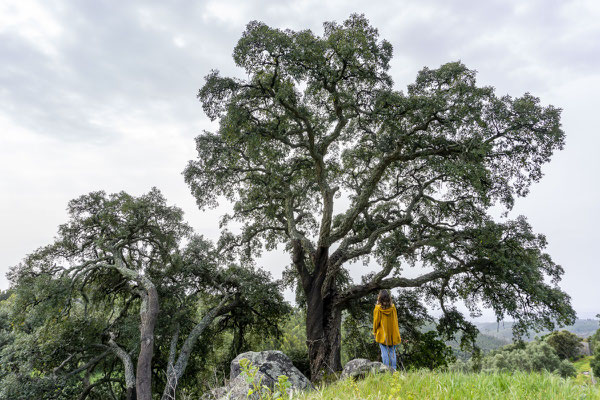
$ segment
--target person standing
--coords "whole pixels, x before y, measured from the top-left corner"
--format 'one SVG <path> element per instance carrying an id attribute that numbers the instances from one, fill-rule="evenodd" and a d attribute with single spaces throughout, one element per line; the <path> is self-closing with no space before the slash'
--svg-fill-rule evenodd
<path id="1" fill-rule="evenodd" d="M 391 302 L 391 297 L 388 291 L 384 289 L 380 291 L 373 315 L 373 333 L 376 342 L 380 344 L 382 362 L 393 370 L 396 371 L 396 346 L 401 343 L 401 339 L 398 325 L 397 312 L 395 305 Z"/>

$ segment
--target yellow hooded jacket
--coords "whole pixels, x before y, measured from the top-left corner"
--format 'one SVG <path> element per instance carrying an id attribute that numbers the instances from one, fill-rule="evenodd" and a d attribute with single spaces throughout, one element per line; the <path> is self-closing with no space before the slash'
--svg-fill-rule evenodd
<path id="1" fill-rule="evenodd" d="M 373 334 L 375 337 L 375 341 L 389 346 L 399 344 L 401 341 L 398 324 L 397 311 L 393 303 L 390 308 L 384 309 L 378 304 L 375 307 L 373 317 Z"/>

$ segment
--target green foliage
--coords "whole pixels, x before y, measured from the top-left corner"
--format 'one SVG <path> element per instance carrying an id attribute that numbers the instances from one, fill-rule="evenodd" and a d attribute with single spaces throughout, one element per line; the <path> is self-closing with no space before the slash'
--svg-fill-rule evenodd
<path id="1" fill-rule="evenodd" d="M 590 346 L 591 351 L 592 349 L 593 355 L 591 362 L 590 360 L 590 365 L 596 379 L 600 379 L 600 328 L 589 338 Z M 596 317 L 600 319 L 600 313 Z"/>
<path id="2" fill-rule="evenodd" d="M 120 397 L 124 389 L 124 366 L 114 349 L 118 346 L 135 361 L 140 345 L 140 311 L 148 312 L 145 300 L 148 287 L 153 286 L 158 294 L 158 315 L 154 331 L 153 392 L 163 392 L 172 338 L 178 333 L 175 350 L 182 349 L 191 332 L 219 304 L 218 323 L 209 326 L 194 346 L 183 375 L 177 384 L 179 391 L 199 396 L 204 388 L 199 382 L 208 382 L 220 365 L 229 365 L 231 348 L 246 345 L 253 335 L 275 335 L 290 306 L 282 298 L 279 282 L 274 282 L 268 273 L 250 266 L 243 268 L 221 256 L 213 245 L 201 237 L 192 235 L 180 209 L 168 205 L 158 190 L 154 189 L 147 194 L 135 198 L 123 192 L 107 195 L 103 192 L 94 192 L 69 202 L 69 221 L 61 226 L 54 242 L 35 251 L 11 271 L 10 297 L 0 303 L 0 379 L 0 389 L 10 394 L 9 398 L 44 398 L 42 393 L 54 393 L 52 398 L 71 399 L 92 383 L 91 397 L 109 398 L 111 389 Z"/>
<path id="3" fill-rule="evenodd" d="M 594 375 L 598 380 L 600 377 L 600 347 L 597 346 L 594 352 L 592 360 L 590 361 L 590 365 L 594 374 Z"/>
<path id="4" fill-rule="evenodd" d="M 549 345 L 546 341 L 539 340 L 534 342 L 524 343 L 523 342 L 506 346 L 483 357 L 479 360 L 475 359 L 466 361 L 459 360 L 450 366 L 450 370 L 464 372 L 475 372 L 479 371 L 488 372 L 512 372 L 516 371 L 533 372 L 547 372 L 559 374 L 563 377 L 571 377 L 576 375 L 576 370 L 572 363 L 565 359 L 561 361 L 553 347 Z"/>
<path id="5" fill-rule="evenodd" d="M 421 370 L 407 373 L 381 374 L 367 376 L 365 379 L 356 382 L 349 380 L 339 381 L 327 386 L 323 386 L 314 391 L 305 392 L 294 399 L 301 400 L 374 399 L 380 400 L 411 399 L 445 400 L 450 399 L 521 400 L 564 400 L 595 399 L 600 398 L 600 386 L 581 385 L 570 379 L 564 379 L 553 374 L 517 372 L 507 373 L 469 373 L 445 372 Z"/>
<path id="6" fill-rule="evenodd" d="M 268 386 L 261 383 L 263 377 L 259 372 L 257 367 L 252 365 L 248 359 L 241 359 L 240 361 L 241 373 L 243 374 L 244 378 L 251 386 L 247 394 L 248 398 L 260 400 L 272 400 L 279 399 L 286 400 L 290 399 L 289 393 L 291 386 L 287 376 L 283 375 L 278 375 L 278 380 L 273 389 Z"/>
<path id="7" fill-rule="evenodd" d="M 432 369 L 445 366 L 454 360 L 451 348 L 445 344 L 438 331 L 423 332 L 426 322 L 431 321 L 426 309 L 420 305 L 417 292 L 404 290 L 393 296 L 393 301 L 396 306 L 401 334 L 402 342 L 398 349 L 399 355 L 405 368 L 428 368 Z M 376 301 L 375 294 L 356 301 L 349 309 L 342 323 L 342 364 L 354 358 L 365 358 L 371 360 L 380 360 L 380 350 L 372 335 L 372 318 L 373 308 Z"/>
<path id="8" fill-rule="evenodd" d="M 259 350 L 280 350 L 289 357 L 295 367 L 303 374 L 310 379 L 310 366 L 306 341 L 306 313 L 302 309 L 294 308 L 286 317 L 281 326 L 279 335 L 263 336 L 262 340 L 254 347 Z"/>
<path id="9" fill-rule="evenodd" d="M 577 373 L 576 381 L 581 384 L 588 384 L 592 383 L 592 378 L 591 380 L 593 374 L 590 374 L 590 371 L 592 371 L 590 364 L 593 358 L 592 356 L 584 356 L 579 359 L 573 363 Z"/>
<path id="10" fill-rule="evenodd" d="M 558 367 L 554 372 L 564 378 L 570 377 L 574 377 L 577 375 L 577 371 L 574 365 L 566 359 L 563 359 L 560 363 Z"/>
<path id="11" fill-rule="evenodd" d="M 418 339 L 403 345 L 408 348 L 405 351 L 405 355 L 403 355 L 403 359 L 407 368 L 419 369 L 423 368 L 434 369 L 442 368 L 455 361 L 456 359 L 451 348 L 445 344 L 444 340 L 440 340 L 436 331 L 424 332 Z"/>
<path id="12" fill-rule="evenodd" d="M 545 341 L 551 346 L 552 346 L 561 360 L 567 359 L 572 361 L 579 356 L 582 339 L 578 336 L 566 330 L 554 332 L 545 337 Z"/>
<path id="13" fill-rule="evenodd" d="M 233 53 L 234 61 L 245 73 L 246 79 L 225 77 L 213 69 L 198 94 L 206 115 L 219 122 L 216 132 L 205 132 L 196 138 L 197 158 L 189 163 L 183 174 L 201 209 L 212 207 L 224 199 L 233 203 L 233 211 L 222 218 L 224 230 L 219 244 L 248 262 L 281 244 L 292 256 L 293 263 L 286 272 L 287 284 L 297 289 L 297 299 L 304 300 L 309 292 L 322 294 L 334 307 L 324 307 L 324 300 L 314 302 L 315 309 L 343 311 L 383 288 L 413 287 L 419 304 L 438 302 L 444 314 L 437 329 L 445 340 L 462 331 L 462 347 L 468 349 L 476 339 L 477 331 L 452 304 L 462 301 L 475 313 L 480 303 L 494 310 L 498 319 L 514 318 L 513 334 L 519 338 L 530 329 L 554 329 L 555 324 L 571 324 L 575 317 L 568 295 L 557 286 L 564 272 L 544 251 L 547 243 L 543 235 L 534 233 L 525 217 L 499 222 L 490 216 L 490 208 L 498 204 L 510 211 L 517 197 L 527 195 L 530 185 L 542 178 L 542 167 L 565 142 L 560 123 L 560 108 L 542 105 L 538 98 L 527 93 L 519 97 L 497 95 L 492 87 L 478 86 L 475 72 L 460 62 L 451 62 L 436 68 L 423 68 L 404 92 L 394 87 L 389 70 L 393 48 L 362 15 L 354 14 L 341 23 L 326 22 L 321 37 L 309 30 L 281 30 L 256 21 L 249 22 Z M 355 261 L 377 269 L 365 268 L 361 283 L 350 280 L 347 266 Z M 407 266 L 418 266 L 428 270 L 414 279 L 404 275 Z M 239 235 L 226 230 L 231 221 L 242 226 Z M 333 207 L 342 200 L 347 208 Z"/>
<path id="14" fill-rule="evenodd" d="M 372 332 L 372 326 L 367 319 L 357 320 L 352 314 L 348 314 L 344 319 L 342 323 L 342 365 L 353 359 L 360 358 L 364 358 L 370 360 L 380 360 L 380 350 L 379 346 L 374 340 Z"/>
<path id="15" fill-rule="evenodd" d="M 596 348 L 600 348 L 600 329 L 597 329 L 594 333 L 594 334 L 589 337 L 590 348 L 592 352 L 594 352 Z"/>

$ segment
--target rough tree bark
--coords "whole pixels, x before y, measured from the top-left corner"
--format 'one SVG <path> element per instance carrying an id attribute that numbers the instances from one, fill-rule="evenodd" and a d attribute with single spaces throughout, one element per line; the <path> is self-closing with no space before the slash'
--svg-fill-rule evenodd
<path id="1" fill-rule="evenodd" d="M 147 292 L 143 295 L 140 313 L 141 318 L 140 333 L 141 337 L 140 350 L 138 358 L 136 376 L 137 400 L 152 400 L 151 384 L 152 372 L 152 364 L 154 341 L 154 331 L 159 311 L 158 292 L 152 283 L 147 284 Z"/>
<path id="2" fill-rule="evenodd" d="M 318 251 L 314 252 L 309 263 L 315 267 L 311 274 L 306 266 L 306 252 L 299 239 L 293 242 L 293 262 L 301 278 L 301 281 L 306 298 L 307 315 L 306 326 L 307 344 L 311 368 L 311 376 L 314 381 L 322 378 L 323 374 L 335 372 L 341 370 L 341 309 L 334 304 L 335 294 L 334 279 L 325 282 L 329 265 L 328 248 L 320 247 Z"/>
<path id="3" fill-rule="evenodd" d="M 138 358 L 135 379 L 136 377 L 136 390 L 137 400 L 152 400 L 151 382 L 152 376 L 152 362 L 154 346 L 154 331 L 159 312 L 159 299 L 157 290 L 155 286 L 149 278 L 134 270 L 129 268 L 123 258 L 120 252 L 112 250 L 116 256 L 114 265 L 117 270 L 126 277 L 139 283 L 141 287 L 140 294 L 142 300 L 140 310 L 140 351 Z"/>
<path id="4" fill-rule="evenodd" d="M 319 287 L 315 287 L 310 293 L 307 303 L 307 344 L 309 355 L 311 362 L 311 374 L 313 380 L 318 380 L 322 377 L 324 373 L 332 373 L 341 370 L 341 357 L 340 353 L 341 345 L 341 310 L 335 308 L 330 300 L 326 300 L 321 297 Z"/>

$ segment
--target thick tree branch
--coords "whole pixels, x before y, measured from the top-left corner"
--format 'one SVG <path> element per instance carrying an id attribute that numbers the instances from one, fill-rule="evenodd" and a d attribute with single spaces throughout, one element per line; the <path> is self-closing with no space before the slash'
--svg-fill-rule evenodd
<path id="1" fill-rule="evenodd" d="M 227 304 L 232 296 L 226 295 L 216 307 L 212 308 L 192 330 L 184 342 L 178 356 L 176 363 L 171 367 L 171 363 L 168 367 L 167 374 L 167 381 L 161 399 L 164 400 L 174 399 L 177 385 L 186 368 L 193 348 L 200 336 L 216 317 L 233 308 L 236 304 Z"/>
<path id="2" fill-rule="evenodd" d="M 136 385 L 136 380 L 133 363 L 130 354 L 128 353 L 116 343 L 111 335 L 109 342 L 109 347 L 112 352 L 122 361 L 124 367 L 125 381 L 125 385 L 128 390 L 132 390 Z"/>
<path id="3" fill-rule="evenodd" d="M 289 235 L 292 240 L 297 240 L 301 243 L 303 248 L 306 253 L 312 257 L 315 253 L 315 249 L 313 245 L 310 240 L 297 230 L 294 216 L 293 211 L 293 197 L 287 197 L 285 204 L 285 209 L 287 225 L 287 230 Z"/>
<path id="4" fill-rule="evenodd" d="M 425 284 L 438 279 L 450 277 L 470 270 L 471 264 L 458 267 L 445 270 L 438 270 L 427 273 L 415 278 L 394 277 L 380 280 L 374 279 L 367 283 L 360 285 L 356 285 L 350 288 L 336 297 L 335 303 L 338 308 L 345 308 L 351 301 L 382 289 L 404 288 L 411 287 L 420 287 Z"/>
<path id="5" fill-rule="evenodd" d="M 82 366 L 72 371 L 68 372 L 66 376 L 70 377 L 76 375 L 85 370 L 96 364 L 106 357 L 111 352 L 107 350 L 101 354 L 93 358 L 85 364 Z"/>
<path id="6" fill-rule="evenodd" d="M 373 169 L 371 173 L 361 186 L 361 191 L 354 201 L 351 207 L 347 210 L 339 227 L 334 230 L 330 236 L 327 242 L 330 245 L 344 238 L 351 229 L 356 219 L 369 203 L 369 199 L 375 190 L 386 170 L 393 162 L 405 162 L 414 160 L 420 158 L 425 158 L 433 156 L 447 156 L 460 154 L 462 150 L 461 145 L 455 144 L 452 147 L 446 146 L 435 149 L 429 149 L 417 151 L 409 154 L 402 154 L 402 148 L 398 147 L 392 154 L 383 158 Z M 420 128 L 426 130 L 426 126 Z"/>

